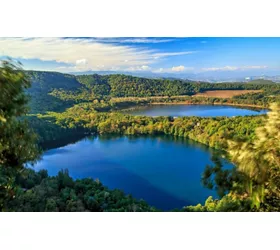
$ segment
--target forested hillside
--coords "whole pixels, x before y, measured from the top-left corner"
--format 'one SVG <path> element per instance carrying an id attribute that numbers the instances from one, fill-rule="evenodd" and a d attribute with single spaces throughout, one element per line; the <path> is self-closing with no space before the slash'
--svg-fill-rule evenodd
<path id="1" fill-rule="evenodd" d="M 61 102 L 61 99 L 49 94 L 55 89 L 58 89 L 68 91 L 76 91 L 80 88 L 80 84 L 75 77 L 71 75 L 54 72 L 27 71 L 27 74 L 31 81 L 31 87 L 27 91 L 31 96 L 30 104 L 32 113 L 36 113 L 43 112 L 47 110 L 52 110 L 61 111 L 65 109 L 65 107 L 70 107 L 73 103 L 73 101 L 69 101 Z"/>
<path id="2" fill-rule="evenodd" d="M 209 90 L 262 90 L 262 93 L 247 94 L 240 97 L 238 96 L 234 99 L 244 104 L 244 98 L 246 104 L 259 104 L 268 103 L 267 98 L 280 94 L 280 85 L 276 84 L 262 83 L 217 83 L 195 82 L 191 81 L 160 79 L 152 79 L 136 77 L 125 75 L 99 75 L 95 74 L 91 75 L 84 75 L 74 76 L 74 75 L 51 72 L 28 71 L 27 73 L 31 80 L 31 88 L 27 90 L 31 97 L 31 109 L 30 113 L 42 113 L 48 111 L 56 111 L 61 112 L 76 104 L 84 102 L 90 102 L 103 100 L 105 102 L 114 97 L 144 97 L 163 96 L 167 97 L 176 96 L 191 96 L 197 93 Z"/>

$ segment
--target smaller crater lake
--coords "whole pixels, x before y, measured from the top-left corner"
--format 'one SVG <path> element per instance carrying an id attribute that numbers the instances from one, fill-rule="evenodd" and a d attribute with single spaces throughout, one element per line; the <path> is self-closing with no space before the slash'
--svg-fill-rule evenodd
<path id="1" fill-rule="evenodd" d="M 134 115 L 151 116 L 151 117 L 162 116 L 170 116 L 174 117 L 191 116 L 210 117 L 225 116 L 229 117 L 240 116 L 245 116 L 266 114 L 267 110 L 263 109 L 257 109 L 253 108 L 241 107 L 222 105 L 196 105 L 174 104 L 166 104 L 160 105 L 156 104 L 158 105 L 153 105 L 138 107 L 134 109 L 123 111 L 123 113 Z"/>
<path id="2" fill-rule="evenodd" d="M 211 158 L 212 154 L 216 151 L 202 144 L 187 139 L 169 136 L 122 136 L 118 137 L 106 136 L 95 136 L 93 137 L 87 137 L 68 145 L 48 150 L 43 155 L 41 160 L 34 165 L 35 170 L 46 169 L 48 170 L 49 175 L 56 175 L 60 169 L 68 169 L 70 174 L 74 179 L 90 177 L 94 179 L 98 178 L 104 185 L 112 189 L 116 188 L 120 189 L 138 199 L 143 199 L 151 205 L 166 211 L 188 205 L 195 205 L 199 203 L 203 203 L 210 195 L 217 197 L 215 191 L 210 190 L 202 186 L 201 181 L 201 177 L 206 165 L 212 164 Z M 232 167 L 230 163 L 225 163 L 225 167 Z"/>

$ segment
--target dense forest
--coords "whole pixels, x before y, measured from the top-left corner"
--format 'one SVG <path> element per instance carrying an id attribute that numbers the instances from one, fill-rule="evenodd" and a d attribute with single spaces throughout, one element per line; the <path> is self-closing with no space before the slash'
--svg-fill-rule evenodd
<path id="1" fill-rule="evenodd" d="M 192 99 L 192 95 L 209 90 L 262 90 L 262 93 L 246 94 L 242 96 L 237 96 L 231 100 L 219 98 L 211 98 L 206 102 L 210 103 L 249 104 L 265 106 L 276 100 L 280 94 L 280 84 L 276 84 L 264 82 L 240 83 L 218 83 L 214 84 L 205 82 L 196 82 L 184 80 L 152 79 L 136 77 L 125 75 L 83 75 L 77 76 L 53 72 L 28 71 L 27 74 L 32 83 L 31 87 L 26 92 L 31 96 L 30 101 L 31 113 L 42 113 L 48 111 L 54 111 L 59 112 L 64 111 L 75 104 L 86 102 L 91 102 L 102 101 L 111 104 L 110 100 L 119 97 L 165 97 L 163 99 L 175 102 L 179 100 L 173 96 L 184 96 L 186 101 L 193 103 L 198 103 L 205 102 L 205 100 L 197 97 Z M 129 104 L 133 105 L 133 101 Z"/>
<path id="2" fill-rule="evenodd" d="M 79 180 L 73 180 L 69 175 L 67 170 L 60 171 L 56 177 L 49 177 L 47 171 L 43 170 L 36 173 L 34 170 L 26 168 L 26 163 L 33 164 L 40 158 L 41 152 L 38 143 L 38 139 L 37 135 L 24 118 L 28 110 L 28 99 L 24 91 L 31 86 L 29 79 L 19 65 L 5 60 L 0 67 L 0 210 L 3 211 L 158 211 L 141 200 L 137 200 L 119 190 L 110 190 L 102 185 L 98 180 L 87 179 Z"/>
<path id="3" fill-rule="evenodd" d="M 157 117 L 135 116 L 114 112 L 98 112 L 87 106 L 81 105 L 77 105 L 62 113 L 49 112 L 48 114 L 28 117 L 29 122 L 33 128 L 40 136 L 40 142 L 48 142 L 54 140 L 59 140 L 72 134 L 83 134 L 87 133 L 100 134 L 135 135 L 141 135 L 146 134 L 151 135 L 166 134 L 185 137 L 191 139 L 218 149 L 225 149 L 227 144 L 227 139 L 242 140 L 253 140 L 255 129 L 263 124 L 262 116 L 251 116 L 230 118 L 226 117 L 205 118 L 199 117 L 182 117 L 178 118 L 168 117 Z"/>
<path id="4" fill-rule="evenodd" d="M 149 79 L 120 75 L 101 76 L 97 75 L 77 76 L 48 72 L 24 72 L 19 65 L 4 61 L 0 69 L 0 207 L 1 211 L 158 211 L 141 200 L 137 200 L 119 190 L 110 190 L 102 185 L 98 180 L 87 179 L 73 180 L 67 170 L 61 170 L 57 176 L 50 177 L 45 170 L 37 172 L 26 168 L 26 163 L 32 164 L 39 159 L 42 151 L 50 142 L 66 140 L 69 135 L 78 137 L 87 134 L 149 135 L 164 134 L 188 138 L 221 150 L 225 156 L 235 164 L 235 168 L 225 170 L 218 157 L 213 156 L 213 166 L 206 166 L 202 181 L 205 186 L 218 192 L 221 199 L 208 198 L 204 205 L 189 206 L 178 211 L 280 211 L 280 164 L 279 160 L 280 154 L 280 109 L 277 103 L 279 97 L 280 85 L 267 83 L 227 83 L 215 84 L 174 80 Z M 212 104 L 216 103 L 241 104 L 269 106 L 271 110 L 267 116 L 250 116 L 229 118 L 225 117 L 206 118 L 196 117 L 156 117 L 134 116 L 123 114 L 117 110 L 137 105 L 146 105 L 155 102 L 178 102 L 183 101 Z M 262 90 L 262 93 L 246 94 L 229 99 L 197 97 L 190 97 L 195 93 L 207 90 L 220 90 L 223 89 L 247 89 Z M 29 102 L 32 110 L 27 110 Z"/>
<path id="5" fill-rule="evenodd" d="M 98 179 L 94 180 L 89 178 L 74 180 L 70 177 L 67 170 L 61 170 L 56 176 L 52 177 L 48 176 L 47 170 L 41 170 L 37 173 L 31 169 L 26 169 L 19 175 L 17 175 L 15 183 L 20 187 L 16 191 L 17 198 L 9 201 L 7 205 L 8 211 L 29 212 L 33 211 L 46 212 L 50 211 L 57 212 L 61 211 L 70 212 L 81 212 L 85 211 L 100 212 L 147 212 L 160 211 L 148 205 L 145 201 L 135 199 L 130 195 L 126 195 L 122 190 L 111 190 L 104 186 L 102 184 Z"/>

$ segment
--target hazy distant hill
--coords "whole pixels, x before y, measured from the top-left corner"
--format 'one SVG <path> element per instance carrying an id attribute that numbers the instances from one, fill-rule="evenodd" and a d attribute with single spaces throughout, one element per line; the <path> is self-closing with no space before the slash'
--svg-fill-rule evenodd
<path id="1" fill-rule="evenodd" d="M 103 75 L 117 75 L 115 74 L 122 75 L 126 75 L 138 77 L 146 78 L 163 79 L 165 78 L 180 79 L 178 80 L 187 79 L 195 76 L 195 74 L 178 73 L 174 75 L 174 73 L 166 73 L 168 72 L 162 73 L 157 73 L 146 71 L 121 71 L 86 71 L 82 72 L 71 72 L 68 74 L 77 75 L 90 75 L 94 74 Z"/>

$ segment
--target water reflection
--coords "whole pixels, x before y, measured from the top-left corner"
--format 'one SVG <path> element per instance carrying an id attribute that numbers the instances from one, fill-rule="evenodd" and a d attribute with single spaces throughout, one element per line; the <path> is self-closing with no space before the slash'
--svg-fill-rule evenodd
<path id="1" fill-rule="evenodd" d="M 143 106 L 129 110 L 123 112 L 125 113 L 135 115 L 140 115 L 156 117 L 157 116 L 170 116 L 174 117 L 189 116 L 212 117 L 223 116 L 231 117 L 238 116 L 255 115 L 266 114 L 267 110 L 261 109 L 244 107 L 240 107 L 221 105 L 170 105 L 155 105 Z"/>
<path id="2" fill-rule="evenodd" d="M 81 178 L 88 177 L 97 178 L 108 187 L 121 189 L 137 198 L 142 198 L 150 204 L 166 210 L 181 207 L 185 205 L 196 204 L 204 201 L 209 195 L 216 196 L 215 192 L 202 187 L 201 182 L 201 175 L 206 165 L 211 163 L 211 157 L 213 150 L 206 146 L 181 137 L 166 136 L 91 136 L 74 143 L 58 148 L 47 151 L 43 156 L 41 161 L 34 166 L 36 170 L 43 169 L 47 169 L 51 175 L 56 175 L 59 170 L 68 168 L 71 176 L 75 178 Z"/>

